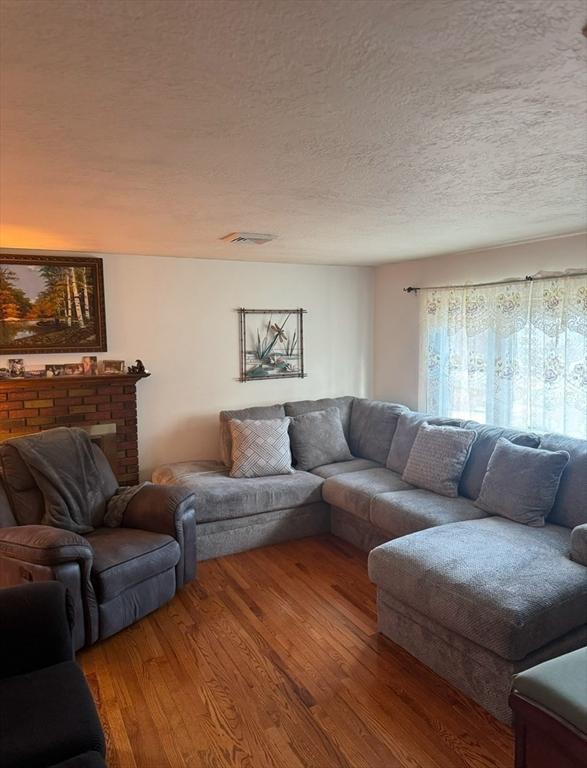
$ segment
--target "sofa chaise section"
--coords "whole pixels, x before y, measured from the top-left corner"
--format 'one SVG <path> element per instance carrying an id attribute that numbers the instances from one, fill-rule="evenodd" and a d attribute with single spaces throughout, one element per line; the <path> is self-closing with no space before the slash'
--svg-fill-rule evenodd
<path id="1" fill-rule="evenodd" d="M 180 476 L 173 476 L 173 465 L 168 465 L 165 472 L 170 482 L 180 483 L 194 494 L 197 526 L 197 556 L 199 561 L 296 538 L 320 534 L 330 530 L 329 510 L 322 500 L 321 488 L 324 482 L 322 478 L 309 472 L 296 471 L 292 474 L 253 478 L 231 478 L 226 469 L 214 472 L 187 472 L 183 464 Z"/>
<path id="2" fill-rule="evenodd" d="M 586 643 L 587 568 L 569 558 L 571 531 L 566 527 L 548 524 L 543 528 L 533 528 L 498 517 L 489 518 L 432 528 L 385 543 L 371 552 L 369 558 L 369 575 L 378 587 L 378 621 L 380 631 L 460 688 L 501 720 L 510 721 L 510 712 L 507 701 L 511 675 L 544 660 L 581 646 Z"/>

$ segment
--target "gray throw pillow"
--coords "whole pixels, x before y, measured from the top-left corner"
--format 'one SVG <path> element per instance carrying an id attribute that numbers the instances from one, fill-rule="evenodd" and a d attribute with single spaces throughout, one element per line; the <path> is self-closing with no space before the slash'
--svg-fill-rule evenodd
<path id="1" fill-rule="evenodd" d="M 551 451 L 514 445 L 506 438 L 499 438 L 490 459 L 478 499 L 474 505 L 487 512 L 505 517 L 520 523 L 536 527 L 544 526 L 546 518 L 553 507 L 562 474 L 569 460 L 569 453 L 565 451 Z"/>
<path id="2" fill-rule="evenodd" d="M 263 420 L 246 420 L 242 421 L 235 419 L 228 422 L 232 440 L 232 466 L 229 473 L 231 477 L 246 478 L 260 477 L 293 473 L 291 462 L 291 451 L 288 430 L 290 419 L 286 418 Z"/>
<path id="3" fill-rule="evenodd" d="M 335 406 L 321 411 L 314 411 L 299 415 L 291 419 L 290 430 L 291 446 L 297 470 L 310 470 L 320 466 L 337 462 L 349 461 L 353 458 L 344 435 L 339 409 Z"/>
<path id="4" fill-rule="evenodd" d="M 436 426 L 425 423 L 420 426 L 401 479 L 415 486 L 449 497 L 457 497 L 459 481 L 476 435 L 475 431 L 447 426 Z"/>
<path id="5" fill-rule="evenodd" d="M 407 411 L 399 416 L 398 422 L 392 440 L 386 463 L 386 468 L 401 474 L 405 468 L 413 445 L 420 426 L 425 422 L 431 425 L 462 427 L 462 421 L 451 417 L 433 417 L 419 412 Z"/>

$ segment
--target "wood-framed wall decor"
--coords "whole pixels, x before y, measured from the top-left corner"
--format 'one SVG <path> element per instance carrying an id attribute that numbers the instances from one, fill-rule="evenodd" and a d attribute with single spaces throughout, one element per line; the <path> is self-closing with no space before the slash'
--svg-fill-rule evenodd
<path id="1" fill-rule="evenodd" d="M 304 346 L 303 317 L 307 311 L 303 309 L 250 309 L 238 308 L 240 327 L 240 382 L 286 378 L 302 378 L 307 376 L 304 365 Z"/>
<path id="2" fill-rule="evenodd" d="M 68 257 L 45 255 L 12 255 L 0 254 L 0 354 L 18 355 L 41 353 L 81 352 L 86 353 L 107 351 L 107 346 L 102 259 L 93 257 Z"/>

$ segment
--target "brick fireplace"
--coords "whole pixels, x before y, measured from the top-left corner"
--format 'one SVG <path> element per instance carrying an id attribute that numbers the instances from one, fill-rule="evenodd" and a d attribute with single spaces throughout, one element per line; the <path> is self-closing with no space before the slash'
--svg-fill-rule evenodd
<path id="1" fill-rule="evenodd" d="M 136 384 L 145 375 L 102 375 L 90 377 L 62 377 L 35 379 L 0 379 L 0 441 L 60 426 L 75 426 L 85 429 L 93 440 L 98 443 L 108 458 L 121 485 L 132 485 L 138 482 L 138 469 L 137 399 Z"/>

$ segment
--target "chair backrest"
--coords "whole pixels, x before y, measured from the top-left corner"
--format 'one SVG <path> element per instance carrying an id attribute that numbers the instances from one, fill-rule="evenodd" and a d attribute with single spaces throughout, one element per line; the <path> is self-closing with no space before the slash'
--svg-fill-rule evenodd
<path id="1" fill-rule="evenodd" d="M 0 479 L 0 528 L 16 526 L 17 522 L 12 511 L 4 486 Z"/>
<path id="2" fill-rule="evenodd" d="M 17 525 L 31 525 L 40 524 L 45 511 L 43 497 L 33 477 L 16 449 L 9 443 L 0 443 L 0 475 L 13 516 Z M 99 447 L 93 443 L 92 449 L 102 480 L 107 499 L 113 495 L 118 487 L 118 483 L 107 459 Z M 0 525 L 4 527 L 3 516 L 0 512 Z"/>

